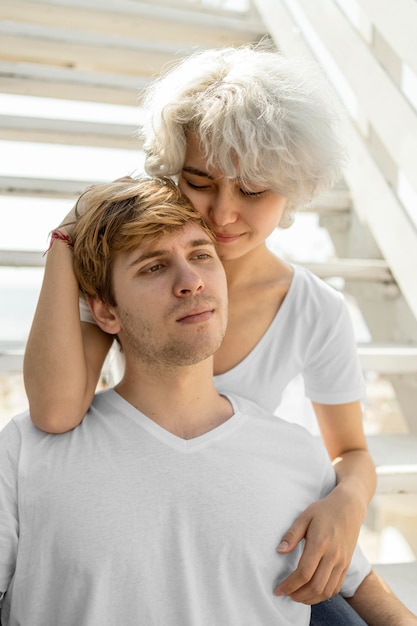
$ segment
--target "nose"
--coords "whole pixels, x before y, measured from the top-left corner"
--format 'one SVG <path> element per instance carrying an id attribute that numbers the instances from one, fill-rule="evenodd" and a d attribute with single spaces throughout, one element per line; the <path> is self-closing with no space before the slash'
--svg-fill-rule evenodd
<path id="1" fill-rule="evenodd" d="M 178 269 L 174 285 L 174 292 L 175 296 L 181 298 L 191 296 L 201 292 L 204 290 L 204 283 L 200 274 L 197 269 L 193 267 L 190 263 L 185 263 Z"/>
<path id="2" fill-rule="evenodd" d="M 217 192 L 211 199 L 209 211 L 209 218 L 211 223 L 217 226 L 223 227 L 229 224 L 235 223 L 237 221 L 238 213 L 238 199 L 235 191 L 231 185 L 217 190 Z"/>

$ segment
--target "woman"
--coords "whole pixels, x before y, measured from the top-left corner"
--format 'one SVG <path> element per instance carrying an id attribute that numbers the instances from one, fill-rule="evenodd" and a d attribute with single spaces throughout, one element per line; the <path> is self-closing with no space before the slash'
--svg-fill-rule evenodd
<path id="1" fill-rule="evenodd" d="M 350 320 L 342 296 L 307 271 L 282 261 L 266 247 L 265 240 L 277 226 L 289 227 L 295 210 L 329 187 L 340 177 L 343 154 L 335 127 L 338 118 L 330 105 L 329 94 L 309 67 L 302 67 L 265 48 L 248 48 L 215 50 L 193 54 L 154 83 L 144 103 L 149 115 L 142 132 L 146 154 L 146 167 L 148 174 L 178 177 L 178 184 L 216 234 L 219 254 L 226 270 L 229 292 L 229 321 L 225 340 L 215 357 L 216 388 L 247 396 L 274 412 L 287 385 L 298 373 L 304 376 L 307 396 L 312 400 L 325 445 L 335 465 L 339 483 L 330 495 L 305 511 L 282 538 L 278 551 L 289 552 L 302 538 L 307 541 L 297 570 L 277 589 L 297 601 L 313 604 L 337 594 L 347 568 L 370 500 L 375 490 L 375 473 L 363 432 L 360 400 L 364 391 Z M 72 270 L 70 248 L 57 241 L 48 252 L 44 282 L 26 350 L 24 369 L 25 381 L 33 421 L 38 427 L 51 432 L 62 432 L 78 425 L 88 408 L 112 340 L 92 324 L 79 322 L 77 285 Z M 70 225 L 60 230 L 70 235 Z"/>

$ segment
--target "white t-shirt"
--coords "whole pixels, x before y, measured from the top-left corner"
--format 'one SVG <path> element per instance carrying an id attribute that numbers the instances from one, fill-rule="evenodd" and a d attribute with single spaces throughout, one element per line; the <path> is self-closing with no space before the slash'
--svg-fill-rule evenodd
<path id="1" fill-rule="evenodd" d="M 202 436 L 186 441 L 164 430 L 123 399 L 113 389 L 98 394 L 80 426 L 62 435 L 48 435 L 34 428 L 27 413 L 16 417 L 0 432 L 0 592 L 7 590 L 3 603 L 2 622 L 3 626 L 99 626 L 115 624 L 126 626 L 234 626 L 309 625 L 310 607 L 273 594 L 274 585 L 295 569 L 302 547 L 285 556 L 275 552 L 279 541 L 297 515 L 311 503 L 331 491 L 335 482 L 334 470 L 320 441 L 303 429 L 269 414 L 246 400 L 230 396 L 235 412 L 227 422 Z M 344 584 L 343 593 L 350 597 L 371 568 L 358 548 Z"/>
<path id="2" fill-rule="evenodd" d="M 358 358 L 355 339 L 350 316 L 343 295 L 306 269 L 294 264 L 294 272 L 290 288 L 273 321 L 259 342 L 246 358 L 235 367 L 221 375 L 215 376 L 215 384 L 219 393 L 235 393 L 246 397 L 271 412 L 275 412 L 281 401 L 282 395 L 288 384 L 298 376 L 303 375 L 306 396 L 319 404 L 341 404 L 361 400 L 365 394 L 365 386 Z M 85 303 L 81 311 L 82 321 L 94 321 Z M 285 418 L 285 413 L 278 413 Z"/>

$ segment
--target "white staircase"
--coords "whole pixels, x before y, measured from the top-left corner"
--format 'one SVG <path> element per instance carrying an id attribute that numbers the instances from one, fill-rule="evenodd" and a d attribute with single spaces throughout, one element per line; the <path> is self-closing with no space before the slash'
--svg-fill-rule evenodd
<path id="1" fill-rule="evenodd" d="M 140 123 L 139 108 L 142 88 L 164 65 L 185 55 L 197 47 L 218 47 L 269 38 L 286 54 L 316 58 L 347 106 L 347 143 L 350 159 L 340 185 L 305 209 L 317 215 L 321 226 L 328 232 L 335 250 L 334 257 L 322 262 L 304 262 L 323 279 L 337 279 L 339 286 L 356 302 L 369 332 L 370 341 L 357 345 L 364 371 L 383 376 L 393 387 L 403 421 L 400 433 L 374 428 L 368 440 L 378 468 L 378 492 L 367 523 L 371 532 L 380 530 L 382 509 L 386 519 L 391 519 L 390 496 L 396 504 L 397 523 L 417 555 L 417 245 L 417 3 L 413 0 L 284 0 L 241 0 L 239 10 L 225 8 L 226 1 L 172 0 L 3 0 L 0 9 L 0 94 L 67 100 L 55 115 L 23 114 L 18 107 L 0 111 L 0 149 L 14 142 L 106 149 L 115 159 L 124 150 L 136 154 L 140 167 L 140 144 L 134 132 Z M 0 195 L 18 198 L 73 199 L 97 179 L 30 176 L 8 171 L 0 179 Z M 395 590 L 417 614 L 417 561 L 377 566 Z M 44 263 L 38 249 L 0 250 L 0 267 L 38 267 Z M 21 371 L 24 342 L 0 344 L 0 373 Z M 121 107 L 114 121 L 96 119 L 88 109 L 90 102 Z M 75 101 L 84 103 L 83 114 L 74 118 Z M 0 215 L 4 224 L 8 215 Z"/>

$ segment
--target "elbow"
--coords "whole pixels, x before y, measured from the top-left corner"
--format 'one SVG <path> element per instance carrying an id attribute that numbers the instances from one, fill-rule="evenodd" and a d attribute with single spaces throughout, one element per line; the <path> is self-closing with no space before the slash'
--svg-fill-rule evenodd
<path id="1" fill-rule="evenodd" d="M 48 407 L 37 406 L 32 404 L 29 405 L 29 412 L 32 423 L 40 430 L 48 434 L 62 434 L 76 428 L 82 421 L 85 415 L 86 411 L 81 407 L 72 406 L 61 402 L 59 407 L 48 406 Z M 69 411 L 67 406 L 71 406 Z"/>

